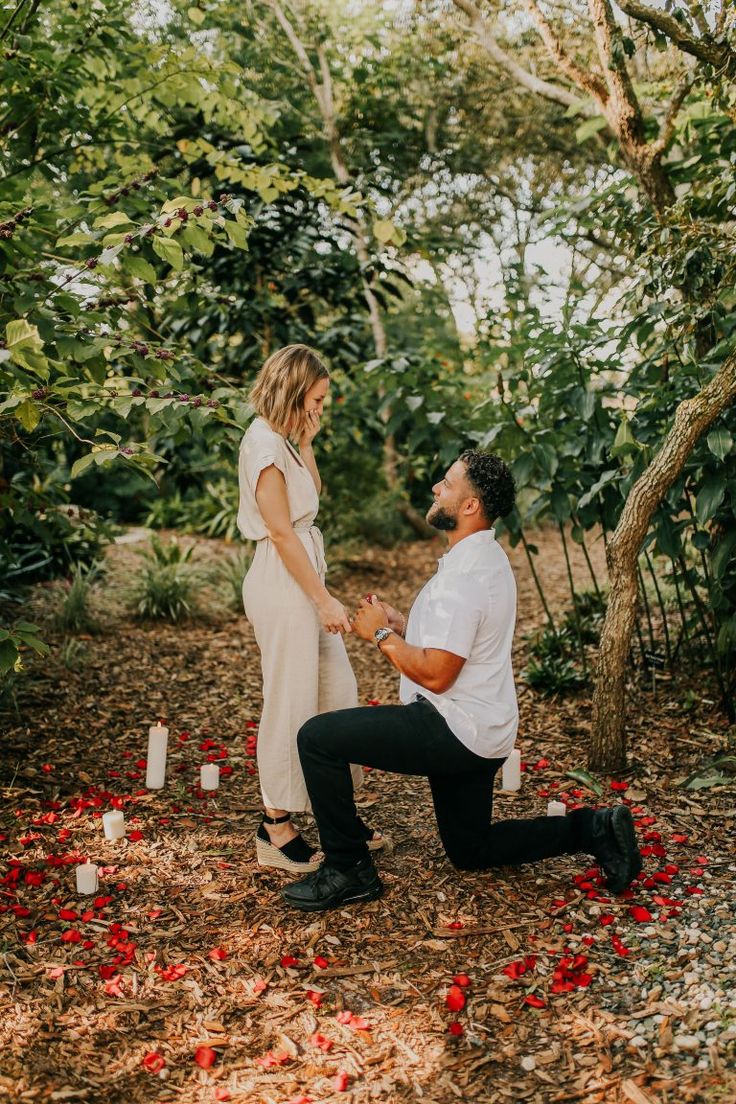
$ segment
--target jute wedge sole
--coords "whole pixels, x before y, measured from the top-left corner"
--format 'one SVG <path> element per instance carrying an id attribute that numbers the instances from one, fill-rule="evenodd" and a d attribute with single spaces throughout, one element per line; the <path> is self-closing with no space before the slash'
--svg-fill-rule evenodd
<path id="1" fill-rule="evenodd" d="M 297 874 L 306 874 L 316 871 L 321 864 L 321 859 L 309 862 L 299 862 L 292 860 L 285 856 L 279 848 L 256 837 L 256 855 L 259 865 L 269 868 L 282 870 Z"/>

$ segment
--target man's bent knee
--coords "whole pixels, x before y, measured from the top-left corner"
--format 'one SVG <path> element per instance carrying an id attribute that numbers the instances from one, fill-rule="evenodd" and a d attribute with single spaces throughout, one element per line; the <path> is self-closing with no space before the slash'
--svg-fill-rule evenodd
<path id="1" fill-rule="evenodd" d="M 321 719 L 319 715 L 308 719 L 299 729 L 297 735 L 297 746 L 300 752 L 314 747 L 318 744 L 320 733 L 323 727 L 320 723 Z"/>

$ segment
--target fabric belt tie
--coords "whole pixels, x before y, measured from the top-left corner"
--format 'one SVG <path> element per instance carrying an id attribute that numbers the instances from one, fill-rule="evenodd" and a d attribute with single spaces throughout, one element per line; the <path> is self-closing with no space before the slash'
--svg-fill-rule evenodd
<path id="1" fill-rule="evenodd" d="M 310 536 L 315 553 L 317 562 L 317 570 L 320 574 L 327 571 L 323 536 L 320 530 L 316 525 L 308 524 L 298 524 L 293 526 L 294 531 L 299 534 L 305 533 Z M 268 537 L 264 537 L 263 540 L 268 540 Z"/>

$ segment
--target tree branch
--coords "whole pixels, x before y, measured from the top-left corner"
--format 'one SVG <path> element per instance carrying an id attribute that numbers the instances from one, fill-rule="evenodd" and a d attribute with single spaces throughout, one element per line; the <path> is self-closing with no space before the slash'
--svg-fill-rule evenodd
<path id="1" fill-rule="evenodd" d="M 625 146 L 627 138 L 638 144 L 644 142 L 644 129 L 641 111 L 625 61 L 621 41 L 621 32 L 615 20 L 609 0 L 588 0 L 590 14 L 594 24 L 596 41 L 600 60 L 610 94 L 605 106 L 607 118 Z"/>
<path id="2" fill-rule="evenodd" d="M 595 73 L 585 70 L 567 54 L 546 18 L 534 0 L 526 0 L 526 6 L 549 53 L 563 73 L 578 87 L 593 97 L 603 112 L 609 93 L 605 82 Z"/>
<path id="3" fill-rule="evenodd" d="M 683 78 L 675 89 L 671 103 L 661 124 L 658 137 L 650 146 L 653 158 L 658 159 L 662 157 L 674 134 L 676 118 L 695 80 L 694 75 L 689 74 Z"/>
<path id="4" fill-rule="evenodd" d="M 456 7 L 468 17 L 471 29 L 484 49 L 494 61 L 508 72 L 521 86 L 538 95 L 567 107 L 577 106 L 579 97 L 560 86 L 544 80 L 529 72 L 516 62 L 512 56 L 501 47 L 473 0 L 453 0 Z"/>
<path id="5" fill-rule="evenodd" d="M 638 0 L 616 0 L 619 8 L 632 18 L 647 25 L 654 30 L 664 35 L 681 50 L 716 68 L 725 67 L 731 71 L 736 63 L 736 52 L 726 43 L 717 43 L 705 37 L 699 39 L 673 16 L 663 9 L 654 9 Z"/>

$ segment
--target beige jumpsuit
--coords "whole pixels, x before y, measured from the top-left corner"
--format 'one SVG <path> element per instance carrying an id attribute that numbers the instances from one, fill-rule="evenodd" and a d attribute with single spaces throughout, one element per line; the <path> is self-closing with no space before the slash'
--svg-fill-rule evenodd
<path id="1" fill-rule="evenodd" d="M 263 678 L 263 707 L 258 736 L 258 768 L 264 806 L 294 812 L 311 810 L 298 755 L 296 737 L 302 723 L 319 713 L 358 705 L 356 682 L 341 635 L 332 635 L 323 630 L 313 604 L 290 573 L 270 540 L 254 494 L 261 471 L 274 464 L 285 477 L 292 525 L 323 582 L 326 569 L 322 533 L 313 523 L 319 507 L 319 498 L 312 476 L 288 441 L 272 429 L 265 420 L 257 416 L 246 431 L 240 447 L 238 528 L 244 537 L 257 542 L 255 554 L 242 586 L 245 614 L 252 625 L 260 652 Z M 362 771 L 353 767 L 354 784 L 360 783 Z"/>

